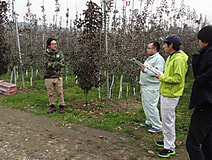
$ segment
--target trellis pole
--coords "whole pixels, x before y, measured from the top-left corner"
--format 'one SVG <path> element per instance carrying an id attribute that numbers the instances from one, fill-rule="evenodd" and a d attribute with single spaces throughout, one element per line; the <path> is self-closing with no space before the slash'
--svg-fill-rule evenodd
<path id="1" fill-rule="evenodd" d="M 14 10 L 14 1 L 16 0 L 12 0 L 12 13 L 13 21 L 15 22 L 16 34 L 17 44 L 19 56 L 20 66 L 21 71 L 22 83 L 23 88 L 25 88 L 24 76 L 23 71 L 23 65 L 21 52 L 20 43 L 19 37 L 18 26 L 17 21 L 16 14 Z"/>
<path id="2" fill-rule="evenodd" d="M 107 57 L 108 53 L 108 44 L 107 29 L 107 8 L 106 10 L 107 6 L 106 8 L 107 4 L 107 0 L 103 0 L 103 4 L 104 14 L 104 26 L 105 40 L 105 54 Z M 109 77 L 108 70 L 104 71 L 106 72 L 106 85 L 107 97 L 109 100 Z"/>

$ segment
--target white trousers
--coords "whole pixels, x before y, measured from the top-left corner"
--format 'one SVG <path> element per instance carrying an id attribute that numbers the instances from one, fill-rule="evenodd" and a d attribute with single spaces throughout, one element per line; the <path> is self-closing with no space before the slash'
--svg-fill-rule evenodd
<path id="1" fill-rule="evenodd" d="M 175 109 L 179 101 L 180 97 L 165 97 L 161 95 L 160 100 L 161 104 L 160 108 L 161 108 L 162 128 L 162 130 L 164 138 L 164 149 L 168 149 L 174 151 L 175 151 L 175 142 L 176 138 L 175 123 L 175 118 L 176 120 L 175 113 Z"/>
<path id="2" fill-rule="evenodd" d="M 158 106 L 159 96 L 159 86 L 153 86 L 155 87 L 147 86 L 142 86 L 141 89 L 142 104 L 146 118 L 145 124 L 146 122 L 148 125 L 152 125 L 152 127 L 161 130 L 162 128 L 162 124 L 160 120 L 159 111 L 157 107 Z"/>

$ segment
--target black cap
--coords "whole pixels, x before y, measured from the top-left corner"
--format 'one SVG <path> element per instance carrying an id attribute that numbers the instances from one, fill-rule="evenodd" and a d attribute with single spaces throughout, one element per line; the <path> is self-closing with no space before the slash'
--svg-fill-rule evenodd
<path id="1" fill-rule="evenodd" d="M 51 46 L 51 41 L 55 40 L 56 42 L 56 39 L 52 38 L 48 38 L 47 43 L 47 47 L 46 45 L 47 49 L 50 44 Z"/>
<path id="2" fill-rule="evenodd" d="M 207 45 L 212 45 L 212 26 L 207 26 L 203 27 L 199 32 L 198 35 L 198 39 L 202 41 L 203 42 L 205 42 L 209 44 Z"/>
<path id="3" fill-rule="evenodd" d="M 172 35 L 168 35 L 164 40 L 164 42 L 166 42 L 177 46 L 181 45 L 181 40 L 179 36 L 175 34 L 170 34 Z"/>

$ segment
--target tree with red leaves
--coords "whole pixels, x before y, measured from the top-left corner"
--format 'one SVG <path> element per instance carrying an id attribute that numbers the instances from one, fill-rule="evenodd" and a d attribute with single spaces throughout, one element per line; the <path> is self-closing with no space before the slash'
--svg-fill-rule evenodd
<path id="1" fill-rule="evenodd" d="M 79 85 L 84 91 L 86 98 L 86 105 L 88 102 L 88 95 L 89 89 L 90 91 L 92 87 L 98 87 L 100 84 L 99 80 L 100 64 L 101 59 L 102 55 L 100 49 L 100 35 L 102 27 L 102 16 L 101 9 L 97 4 L 92 2 L 93 1 L 89 1 L 86 5 L 87 5 L 88 9 L 83 11 L 84 19 L 84 20 L 79 19 L 81 20 L 76 21 L 76 26 L 82 31 L 80 37 L 79 35 L 78 44 L 78 51 L 74 54 L 72 55 L 75 60 L 74 64 L 72 64 L 75 75 L 78 77 Z"/>
<path id="2" fill-rule="evenodd" d="M 9 47 L 5 39 L 5 24 L 7 21 L 7 17 L 6 13 L 8 9 L 6 1 L 0 1 L 0 58 L 1 56 L 0 61 L 0 78 L 1 80 L 1 75 L 5 74 L 6 72 L 7 74 L 9 62 L 10 60 L 9 61 L 8 51 Z"/>

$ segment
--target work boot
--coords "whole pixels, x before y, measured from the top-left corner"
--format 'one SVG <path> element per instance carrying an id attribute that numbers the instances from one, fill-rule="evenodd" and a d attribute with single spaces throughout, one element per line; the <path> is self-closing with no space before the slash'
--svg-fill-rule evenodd
<path id="1" fill-rule="evenodd" d="M 56 112 L 56 107 L 53 103 L 51 106 L 50 104 L 50 107 L 48 111 L 47 110 L 48 115 L 50 113 Z"/>
<path id="2" fill-rule="evenodd" d="M 64 105 L 59 105 L 59 113 L 64 114 L 64 112 L 65 114 Z"/>

